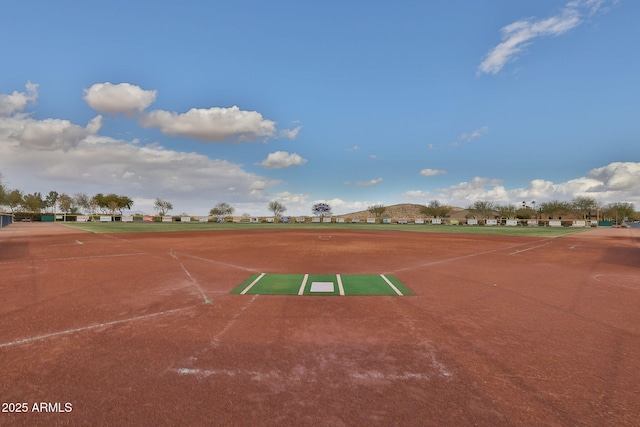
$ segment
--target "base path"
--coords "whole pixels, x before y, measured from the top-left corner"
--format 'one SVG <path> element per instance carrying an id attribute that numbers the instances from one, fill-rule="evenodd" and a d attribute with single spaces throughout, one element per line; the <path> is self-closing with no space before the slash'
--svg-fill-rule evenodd
<path id="1" fill-rule="evenodd" d="M 565 426 L 640 425 L 640 230 L 601 228 L 557 238 L 525 237 L 328 229 L 329 239 L 319 239 L 317 230 L 243 230 L 124 234 L 90 234 L 57 224 L 17 223 L 0 230 L 0 392 L 2 403 L 0 425 L 244 425 L 349 426 L 498 425 Z M 298 295 L 299 282 L 293 288 L 293 295 L 243 295 L 230 293 L 251 275 L 260 273 L 320 276 L 339 273 L 346 288 L 348 275 L 392 275 L 414 292 L 413 296 L 346 296 Z"/>

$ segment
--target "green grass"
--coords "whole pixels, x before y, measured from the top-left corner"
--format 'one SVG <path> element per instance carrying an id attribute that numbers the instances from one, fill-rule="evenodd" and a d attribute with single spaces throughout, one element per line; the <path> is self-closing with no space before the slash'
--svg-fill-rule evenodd
<path id="1" fill-rule="evenodd" d="M 254 285 L 248 293 L 251 294 L 259 294 L 272 295 L 283 294 L 294 295 L 298 293 L 299 288 L 304 276 L 303 274 L 266 274 L 259 282 Z M 260 275 L 254 274 L 248 278 L 239 286 L 232 290 L 231 294 L 239 294 Z"/>
<path id="2" fill-rule="evenodd" d="M 247 294 L 276 295 L 297 295 L 304 280 L 304 274 L 266 274 L 245 293 Z M 379 274 L 349 274 L 340 276 L 346 296 L 351 295 L 383 295 L 396 296 L 397 294 L 384 280 Z M 303 293 L 307 296 L 339 296 L 340 292 L 335 274 L 309 274 Z M 334 284 L 334 292 L 311 292 L 311 286 L 313 282 L 330 282 Z M 232 290 L 231 294 L 241 294 L 260 275 L 254 274 L 248 278 L 240 285 Z M 387 279 L 404 295 L 413 295 L 413 293 L 394 276 L 388 275 Z"/>
<path id="3" fill-rule="evenodd" d="M 450 233 L 496 235 L 542 237 L 557 237 L 589 230 L 589 228 L 549 227 L 519 227 L 496 226 L 489 227 L 483 226 L 414 224 L 413 225 L 350 223 L 292 223 L 286 224 L 268 223 L 252 224 L 230 223 L 143 223 L 139 222 L 127 223 L 116 222 L 106 223 L 78 223 L 68 222 L 63 224 L 67 226 L 86 231 L 96 233 L 156 232 L 195 231 L 238 230 L 315 230 L 319 231 L 340 230 L 371 230 L 382 231 L 387 230 L 398 231 L 432 233 Z"/>
<path id="4" fill-rule="evenodd" d="M 341 275 L 345 294 L 350 295 L 397 295 L 381 276 L 377 275 Z M 403 295 L 413 295 L 410 289 L 403 285 L 398 279 L 391 275 L 384 275 Z"/>

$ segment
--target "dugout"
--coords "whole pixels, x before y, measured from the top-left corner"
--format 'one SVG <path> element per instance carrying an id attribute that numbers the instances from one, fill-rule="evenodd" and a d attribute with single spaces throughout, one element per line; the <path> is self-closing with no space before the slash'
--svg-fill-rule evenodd
<path id="1" fill-rule="evenodd" d="M 3 227 L 10 225 L 13 221 L 13 215 L 11 214 L 0 213 L 0 228 Z"/>

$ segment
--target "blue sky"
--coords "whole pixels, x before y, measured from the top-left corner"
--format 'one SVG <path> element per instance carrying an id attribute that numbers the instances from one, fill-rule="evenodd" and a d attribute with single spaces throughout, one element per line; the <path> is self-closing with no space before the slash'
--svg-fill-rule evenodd
<path id="1" fill-rule="evenodd" d="M 477 199 L 516 204 L 588 196 L 604 203 L 623 201 L 640 206 L 640 55 L 636 54 L 640 41 L 640 2 L 625 0 L 456 1 L 324 1 L 150 2 L 13 1 L 3 5 L 2 60 L 0 87 L 0 171 L 6 186 L 26 191 L 97 194 L 114 192 L 134 198 L 134 211 L 152 212 L 155 197 L 173 202 L 174 214 L 204 215 L 219 201 L 229 202 L 239 214 L 266 215 L 268 201 L 280 200 L 292 215 L 310 213 L 313 202 L 328 201 L 336 214 L 364 209 L 371 204 L 426 203 L 432 200 L 465 208 Z"/>

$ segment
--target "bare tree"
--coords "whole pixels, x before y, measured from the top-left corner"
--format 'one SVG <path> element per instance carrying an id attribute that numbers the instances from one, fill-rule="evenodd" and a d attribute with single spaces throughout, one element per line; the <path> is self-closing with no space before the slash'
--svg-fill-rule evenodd
<path id="1" fill-rule="evenodd" d="M 163 216 L 171 210 L 173 209 L 172 203 L 168 201 L 163 200 L 159 198 L 156 198 L 155 201 L 154 205 L 154 209 L 157 211 L 159 216 Z"/>
<path id="2" fill-rule="evenodd" d="M 278 217 L 282 215 L 287 209 L 284 205 L 277 201 L 273 201 L 269 203 L 268 208 L 274 215 L 274 216 Z"/>

